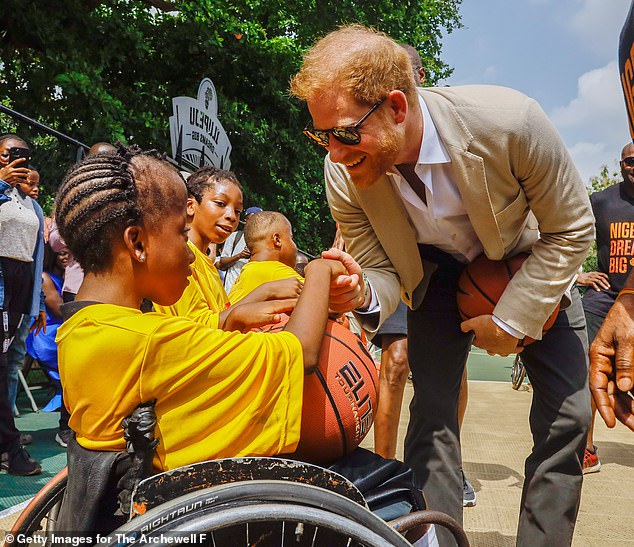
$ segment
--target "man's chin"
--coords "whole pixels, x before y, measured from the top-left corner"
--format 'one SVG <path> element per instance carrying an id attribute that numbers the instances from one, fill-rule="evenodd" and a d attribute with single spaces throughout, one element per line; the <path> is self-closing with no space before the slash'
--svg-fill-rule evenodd
<path id="1" fill-rule="evenodd" d="M 383 173 L 377 173 L 372 170 L 365 169 L 361 170 L 358 167 L 350 169 L 346 167 L 349 176 L 354 186 L 360 189 L 364 189 L 369 187 L 373 185 L 374 183 Z"/>

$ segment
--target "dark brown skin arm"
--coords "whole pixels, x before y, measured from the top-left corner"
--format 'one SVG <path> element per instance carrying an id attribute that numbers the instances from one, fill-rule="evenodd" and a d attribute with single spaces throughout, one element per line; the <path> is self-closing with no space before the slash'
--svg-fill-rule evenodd
<path id="1" fill-rule="evenodd" d="M 329 296 L 331 281 L 340 275 L 347 275 L 347 270 L 341 262 L 334 260 L 319 259 L 310 262 L 305 268 L 305 283 L 300 297 L 285 330 L 293 333 L 299 340 L 303 348 L 304 366 L 307 374 L 313 371 L 316 367 L 328 317 Z"/>
<path id="2" fill-rule="evenodd" d="M 259 302 L 276 299 L 298 298 L 301 293 L 303 285 L 301 281 L 294 277 L 264 283 L 252 291 L 240 301 L 240 304 L 255 302 Z"/>
<path id="3" fill-rule="evenodd" d="M 61 306 L 63 303 L 63 299 L 57 291 L 53 282 L 49 275 L 45 271 L 43 274 L 43 280 L 42 289 L 45 295 L 45 303 L 46 305 L 56 317 L 61 317 Z"/>

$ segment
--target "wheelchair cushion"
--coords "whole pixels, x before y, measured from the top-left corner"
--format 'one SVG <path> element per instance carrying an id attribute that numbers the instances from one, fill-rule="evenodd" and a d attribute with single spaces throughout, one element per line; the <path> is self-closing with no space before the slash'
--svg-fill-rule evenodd
<path id="1" fill-rule="evenodd" d="M 389 520 L 413 511 L 424 510 L 426 506 L 420 485 L 413 472 L 405 463 L 398 460 L 384 458 L 372 452 L 362 448 L 358 448 L 349 455 L 327 468 L 347 478 L 358 488 L 365 498 L 369 508 L 383 518 Z"/>

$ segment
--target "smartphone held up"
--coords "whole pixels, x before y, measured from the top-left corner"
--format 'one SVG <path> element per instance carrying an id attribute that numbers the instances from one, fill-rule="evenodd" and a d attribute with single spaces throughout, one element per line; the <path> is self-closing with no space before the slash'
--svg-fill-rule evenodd
<path id="1" fill-rule="evenodd" d="M 16 160 L 22 158 L 23 160 L 21 166 L 27 166 L 31 158 L 31 152 L 29 148 L 23 147 L 11 147 L 9 151 L 9 164 Z"/>

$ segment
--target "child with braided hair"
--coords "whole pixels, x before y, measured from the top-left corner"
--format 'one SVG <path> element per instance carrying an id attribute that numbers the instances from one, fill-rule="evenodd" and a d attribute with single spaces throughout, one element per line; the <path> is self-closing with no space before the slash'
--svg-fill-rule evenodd
<path id="1" fill-rule="evenodd" d="M 307 265 L 305 286 L 285 331 L 274 334 L 229 332 L 209 327 L 187 318 L 138 311 L 143 297 L 165 307 L 175 303 L 186 288 L 194 255 L 188 244 L 187 191 L 181 176 L 170 164 L 151 153 L 122 147 L 117 154 L 90 156 L 71 169 L 59 189 L 55 216 L 61 235 L 84 270 L 85 278 L 74 302 L 63 305 L 64 323 L 58 328 L 59 364 L 65 399 L 71 413 L 70 424 L 80 445 L 87 449 L 117 451 L 126 448 L 120 423 L 141 402 L 156 399 L 158 449 L 153 464 L 158 471 L 212 458 L 292 453 L 299 439 L 304 375 L 315 367 L 327 319 L 330 286 L 346 287 L 351 284 L 346 268 L 340 261 L 318 260 Z M 256 318 L 264 323 L 279 322 L 278 302 L 260 303 Z M 241 314 L 243 305 L 228 312 L 226 322 Z"/>
<path id="2" fill-rule="evenodd" d="M 205 252 L 211 243 L 222 244 L 237 228 L 243 202 L 242 187 L 233 172 L 206 166 L 199 169 L 189 177 L 185 183 L 188 191 L 187 211 L 189 227 L 189 246 L 195 256 L 190 281 L 181 298 L 173 306 L 165 306 L 155 303 L 155 309 L 167 315 L 187 317 L 213 328 L 246 331 L 264 324 L 260 322 L 257 310 L 261 302 L 265 306 L 270 306 L 267 301 L 278 299 L 285 301 L 279 303 L 278 311 L 290 311 L 301 291 L 302 285 L 297 279 L 288 279 L 264 284 L 240 302 L 240 306 L 247 306 L 253 313 L 242 310 L 240 317 L 244 318 L 245 323 L 239 323 L 234 319 L 231 324 L 226 321 L 232 308 L 224 288 L 217 269 Z"/>

